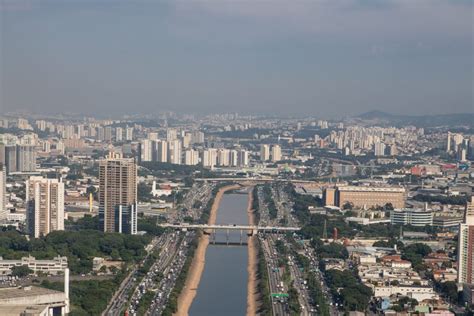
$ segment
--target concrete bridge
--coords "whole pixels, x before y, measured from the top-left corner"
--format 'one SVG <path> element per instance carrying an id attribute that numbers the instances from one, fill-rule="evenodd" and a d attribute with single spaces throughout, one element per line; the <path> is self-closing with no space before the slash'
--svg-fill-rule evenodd
<path id="1" fill-rule="evenodd" d="M 256 235 L 259 231 L 264 232 L 280 233 L 300 231 L 299 227 L 266 226 L 250 225 L 236 225 L 216 224 L 212 225 L 204 224 L 190 224 L 184 223 L 182 224 L 161 224 L 158 226 L 165 228 L 170 228 L 179 229 L 185 231 L 195 229 L 201 229 L 204 233 L 212 236 L 213 243 L 215 243 L 215 233 L 219 230 L 226 231 L 227 243 L 229 245 L 229 235 L 230 231 L 240 231 L 240 244 L 243 244 L 243 233 L 246 232 L 248 236 Z"/>

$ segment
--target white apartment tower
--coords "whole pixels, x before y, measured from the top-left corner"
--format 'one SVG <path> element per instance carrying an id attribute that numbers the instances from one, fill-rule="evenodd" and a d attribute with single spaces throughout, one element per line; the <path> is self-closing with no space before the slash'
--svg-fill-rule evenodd
<path id="1" fill-rule="evenodd" d="M 458 243 L 458 284 L 474 284 L 474 198 L 471 198 L 471 201 L 467 203 L 466 207 L 465 216 L 464 222 L 460 224 L 459 228 Z"/>
<path id="2" fill-rule="evenodd" d="M 260 160 L 264 162 L 270 160 L 270 146 L 267 144 L 263 144 L 261 145 L 260 146 Z"/>
<path id="3" fill-rule="evenodd" d="M 176 140 L 169 141 L 168 152 L 168 162 L 174 164 L 180 164 L 182 163 L 181 159 L 182 151 L 182 144 L 180 140 L 174 139 Z"/>
<path id="4" fill-rule="evenodd" d="M 32 176 L 26 181 L 27 223 L 30 236 L 37 238 L 41 236 L 45 236 L 53 231 L 60 230 L 64 230 L 64 183 L 55 179 L 48 179 L 38 176 Z"/>
<path id="5" fill-rule="evenodd" d="M 197 165 L 199 162 L 199 152 L 195 150 L 191 149 L 185 151 L 185 165 Z"/>
<path id="6" fill-rule="evenodd" d="M 277 162 L 282 160 L 281 148 L 280 145 L 273 145 L 272 147 L 271 154 L 271 158 L 272 162 Z"/>

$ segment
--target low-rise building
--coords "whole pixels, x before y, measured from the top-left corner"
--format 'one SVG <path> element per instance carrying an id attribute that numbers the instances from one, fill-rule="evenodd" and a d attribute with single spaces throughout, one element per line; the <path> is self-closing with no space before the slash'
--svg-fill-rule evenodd
<path id="1" fill-rule="evenodd" d="M 14 267 L 26 266 L 32 270 L 35 274 L 39 272 L 55 275 L 64 272 L 68 265 L 67 257 L 62 257 L 58 256 L 53 259 L 49 260 L 38 260 L 34 257 L 31 256 L 27 257 L 23 257 L 19 260 L 6 260 L 0 257 L 0 275 L 11 275 L 11 269 Z"/>
<path id="2" fill-rule="evenodd" d="M 391 210 L 390 215 L 391 225 L 405 225 L 420 226 L 433 225 L 433 211 L 428 209 L 410 208 L 403 208 Z"/>
<path id="3" fill-rule="evenodd" d="M 434 291 L 432 287 L 428 286 L 419 286 L 415 285 L 405 286 L 407 285 L 399 286 L 394 286 L 391 285 L 387 286 L 374 286 L 373 289 L 374 293 L 374 297 L 388 297 L 392 295 L 401 295 L 409 297 L 418 300 L 416 301 L 421 301 L 427 299 L 438 299 L 438 295 Z"/>

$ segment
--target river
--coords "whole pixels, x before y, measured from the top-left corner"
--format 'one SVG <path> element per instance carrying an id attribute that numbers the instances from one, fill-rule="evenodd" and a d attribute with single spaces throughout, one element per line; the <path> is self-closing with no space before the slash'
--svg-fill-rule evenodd
<path id="1" fill-rule="evenodd" d="M 240 316 L 246 314 L 247 300 L 247 272 L 248 252 L 247 247 L 241 246 L 213 245 L 211 237 L 211 242 L 206 252 L 205 267 L 199 285 L 196 296 L 189 311 L 189 315 L 196 316 L 223 315 L 231 316 L 236 315 Z M 247 209 L 248 194 L 241 194 L 231 193 L 229 194 L 224 194 L 218 209 L 216 221 L 217 224 L 248 224 Z M 231 232 L 229 242 L 240 242 L 240 232 Z M 216 242 L 227 242 L 226 232 L 221 232 L 216 235 Z M 246 241 L 246 235 L 244 234 L 244 241 Z"/>

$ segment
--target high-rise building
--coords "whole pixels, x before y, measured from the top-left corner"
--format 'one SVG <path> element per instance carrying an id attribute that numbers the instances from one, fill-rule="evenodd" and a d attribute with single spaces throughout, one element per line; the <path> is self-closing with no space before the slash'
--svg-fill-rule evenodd
<path id="1" fill-rule="evenodd" d="M 3 148 L 0 148 L 3 154 L 3 160 L 6 167 L 7 173 L 16 172 L 30 172 L 36 170 L 36 153 L 35 146 L 29 145 L 13 145 L 9 146 L 0 146 Z"/>
<path id="2" fill-rule="evenodd" d="M 191 149 L 189 149 L 185 151 L 185 165 L 197 165 L 199 162 L 199 153 L 197 150 Z"/>
<path id="3" fill-rule="evenodd" d="M 169 141 L 168 144 L 169 144 L 168 149 L 168 162 L 174 164 L 181 164 L 182 162 L 181 158 L 182 154 L 182 144 L 180 140 L 174 139 L 176 140 Z"/>
<path id="4" fill-rule="evenodd" d="M 204 143 L 204 133 L 200 131 L 193 131 L 191 135 L 191 143 L 193 144 L 197 144 Z"/>
<path id="5" fill-rule="evenodd" d="M 446 152 L 450 152 L 451 150 L 451 134 L 448 130 L 447 137 L 447 141 Z"/>
<path id="6" fill-rule="evenodd" d="M 467 203 L 465 213 L 465 218 L 463 223 L 459 225 L 458 246 L 458 284 L 474 284 L 474 198 L 471 198 L 471 201 Z"/>
<path id="7" fill-rule="evenodd" d="M 173 141 L 177 139 L 177 131 L 174 129 L 167 129 L 166 134 L 166 140 L 169 142 Z"/>
<path id="8" fill-rule="evenodd" d="M 149 132 L 148 135 L 148 139 L 150 140 L 157 141 L 159 139 L 158 134 L 157 132 Z"/>
<path id="9" fill-rule="evenodd" d="M 127 126 L 125 130 L 125 139 L 128 141 L 132 141 L 133 139 L 133 131 L 134 131 L 133 127 L 129 127 Z"/>
<path id="10" fill-rule="evenodd" d="M 0 164 L 0 221 L 6 219 L 7 217 L 6 202 L 6 169 L 3 164 Z"/>
<path id="11" fill-rule="evenodd" d="M 32 176 L 26 182 L 27 220 L 27 225 L 30 236 L 37 238 L 41 236 L 45 236 L 53 231 L 60 230 L 64 230 L 64 183 L 63 183 L 57 179 L 49 179 L 38 176 Z"/>
<path id="12" fill-rule="evenodd" d="M 238 166 L 238 154 L 237 150 L 230 150 L 229 155 L 229 165 L 234 167 L 237 166 Z"/>
<path id="13" fill-rule="evenodd" d="M 375 156 L 384 156 L 385 154 L 385 147 L 386 147 L 384 143 L 380 142 L 376 142 L 374 145 L 374 152 Z"/>
<path id="14" fill-rule="evenodd" d="M 264 144 L 260 145 L 260 160 L 262 161 L 266 161 L 270 160 L 270 146 L 267 144 Z"/>
<path id="15" fill-rule="evenodd" d="M 106 232 L 115 232 L 133 234 L 137 234 L 137 170 L 134 158 L 123 158 L 120 154 L 114 153 L 110 153 L 106 158 L 100 161 L 99 166 L 99 221 L 100 229 Z"/>
<path id="16" fill-rule="evenodd" d="M 17 164 L 17 154 L 16 145 L 11 146 L 13 145 L 3 146 L 2 144 L 3 150 L 2 148 L 3 156 L 3 161 L 6 168 L 6 171 L 9 175 L 9 173 L 18 171 Z"/>
<path id="17" fill-rule="evenodd" d="M 219 149 L 218 152 L 218 165 L 221 166 L 229 166 L 229 150 L 227 149 Z"/>
<path id="18" fill-rule="evenodd" d="M 158 141 L 156 144 L 156 156 L 157 156 L 155 160 L 159 162 L 168 162 L 168 142 L 163 140 L 162 141 Z"/>
<path id="19" fill-rule="evenodd" d="M 205 150 L 204 150 L 202 154 L 202 160 L 201 160 L 203 167 L 208 167 L 213 168 L 217 163 L 217 150 L 214 148 L 210 148 Z"/>
<path id="20" fill-rule="evenodd" d="M 271 154 L 271 158 L 272 162 L 277 162 L 282 160 L 281 148 L 280 145 L 273 145 L 272 147 Z"/>
<path id="21" fill-rule="evenodd" d="M 182 138 L 183 145 L 183 149 L 184 148 L 186 149 L 190 147 L 192 137 L 191 133 L 187 132 L 185 133 L 184 134 Z"/>
<path id="22" fill-rule="evenodd" d="M 121 127 L 116 127 L 115 132 L 115 141 L 120 142 L 123 140 L 123 128 Z"/>
<path id="23" fill-rule="evenodd" d="M 244 166 L 248 166 L 249 162 L 248 153 L 248 151 L 242 149 L 238 151 L 238 166 L 242 167 Z"/>
<path id="24" fill-rule="evenodd" d="M 16 166 L 18 171 L 21 172 L 26 172 L 35 171 L 36 169 L 36 153 L 35 146 L 25 145 L 17 145 L 16 148 L 17 149 L 16 156 L 17 161 Z"/>
<path id="25" fill-rule="evenodd" d="M 140 144 L 141 148 L 141 161 L 147 162 L 153 160 L 153 152 L 154 142 L 148 139 L 143 139 Z"/>

